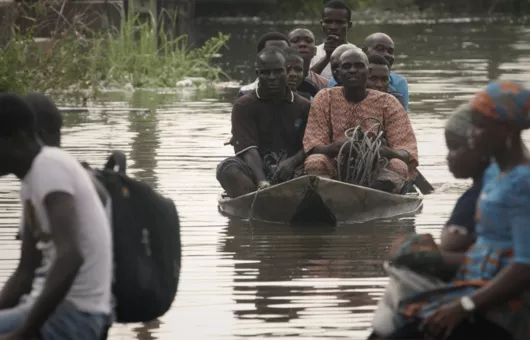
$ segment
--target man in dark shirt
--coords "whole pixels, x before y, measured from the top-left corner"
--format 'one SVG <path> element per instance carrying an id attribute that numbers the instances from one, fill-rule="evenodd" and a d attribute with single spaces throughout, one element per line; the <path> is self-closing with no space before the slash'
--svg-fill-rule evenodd
<path id="1" fill-rule="evenodd" d="M 254 191 L 258 188 L 264 188 L 273 183 L 279 183 L 290 179 L 295 176 L 295 171 L 302 166 L 305 159 L 302 145 L 302 141 L 310 105 L 308 100 L 292 92 L 287 85 L 286 57 L 281 49 L 274 47 L 267 47 L 258 53 L 257 62 L 258 88 L 241 97 L 235 102 L 232 112 L 232 143 L 236 155 L 225 160 L 217 166 L 217 179 L 229 197 L 237 197 Z"/>

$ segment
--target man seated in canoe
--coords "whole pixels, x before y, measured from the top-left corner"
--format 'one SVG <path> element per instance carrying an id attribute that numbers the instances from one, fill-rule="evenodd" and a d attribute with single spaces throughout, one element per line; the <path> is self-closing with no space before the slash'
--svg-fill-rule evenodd
<path id="1" fill-rule="evenodd" d="M 395 45 L 391 37 L 384 33 L 379 32 L 369 35 L 364 42 L 363 50 L 367 55 L 369 57 L 375 54 L 381 55 L 387 59 L 391 69 L 395 60 L 394 54 L 395 52 Z M 400 93 L 403 97 L 405 109 L 408 111 L 409 94 L 408 91 L 408 83 L 405 78 L 391 71 L 390 74 L 390 88 Z"/>
<path id="2" fill-rule="evenodd" d="M 267 187 L 271 184 L 282 182 L 291 179 L 301 172 L 305 156 L 303 150 L 302 141 L 310 105 L 308 100 L 291 91 L 287 85 L 286 57 L 284 51 L 275 47 L 267 47 L 260 52 L 257 57 L 256 70 L 258 77 L 259 85 L 256 89 L 240 98 L 235 102 L 232 112 L 232 144 L 236 155 L 221 162 L 217 168 L 217 178 L 227 195 L 233 198 Z"/>
<path id="3" fill-rule="evenodd" d="M 332 74 L 332 78 L 329 83 L 327 87 L 341 86 L 337 71 L 339 67 L 340 57 L 343 53 L 351 49 L 357 48 L 357 47 L 351 44 L 343 44 L 336 48 L 332 54 L 331 53 L 330 61 L 330 65 Z"/>
<path id="4" fill-rule="evenodd" d="M 328 89 L 317 94 L 312 104 L 303 142 L 305 151 L 308 156 L 305 162 L 305 172 L 309 175 L 313 175 L 330 178 L 337 178 L 337 167 L 335 159 L 345 141 L 345 131 L 361 124 L 365 132 L 375 122 L 364 118 L 373 117 L 380 121 L 382 125 L 386 142 L 379 150 L 380 156 L 388 159 L 388 163 L 379 173 L 373 187 L 388 192 L 400 192 L 406 182 L 414 178 L 418 160 L 417 142 L 407 113 L 397 99 L 390 94 L 365 88 L 369 71 L 368 58 L 362 50 L 358 49 L 346 51 L 340 58 L 340 64 L 338 75 L 343 86 Z"/>
<path id="5" fill-rule="evenodd" d="M 289 33 L 288 36 L 291 47 L 295 48 L 298 50 L 304 61 L 304 77 L 306 77 L 310 80 L 316 85 L 318 89 L 322 89 L 328 87 L 329 81 L 328 79 L 315 72 L 310 69 L 311 60 L 315 56 L 316 52 L 316 48 L 315 39 L 314 35 L 312 31 L 306 28 L 296 28 Z"/>
<path id="6" fill-rule="evenodd" d="M 390 65 L 388 61 L 382 55 L 374 54 L 368 57 L 369 63 L 369 72 L 367 84 L 367 88 L 391 94 L 405 107 L 404 97 L 398 92 L 389 87 L 390 73 Z"/>

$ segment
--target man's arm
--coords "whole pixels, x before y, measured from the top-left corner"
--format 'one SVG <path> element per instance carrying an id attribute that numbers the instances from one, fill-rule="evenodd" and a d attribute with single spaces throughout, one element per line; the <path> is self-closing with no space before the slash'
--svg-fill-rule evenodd
<path id="1" fill-rule="evenodd" d="M 329 88 L 318 92 L 310 106 L 307 123 L 303 139 L 303 147 L 306 155 L 317 154 L 324 154 L 330 157 L 334 157 L 338 151 L 336 147 L 332 148 L 331 131 L 330 106 L 331 97 L 328 92 Z M 335 155 L 332 154 L 336 151 Z"/>
<path id="2" fill-rule="evenodd" d="M 388 146 L 383 146 L 380 150 L 381 156 L 390 159 L 399 159 L 406 163 L 409 167 L 414 168 L 418 167 L 418 156 L 417 141 L 408 114 L 404 108 L 394 96 L 387 94 L 386 96 L 387 104 L 384 110 L 384 120 L 383 124 L 385 131 L 385 136 Z"/>
<path id="3" fill-rule="evenodd" d="M 262 160 L 258 150 L 259 144 L 259 132 L 254 114 L 252 110 L 252 102 L 250 102 L 248 98 L 241 98 L 233 105 L 231 118 L 232 126 L 232 146 L 233 144 L 235 154 L 242 158 L 251 169 L 258 183 L 264 180 L 265 176 L 263 170 Z"/>
<path id="4" fill-rule="evenodd" d="M 56 259 L 52 265 L 48 273 L 44 289 L 31 310 L 26 321 L 20 329 L 16 332 L 26 338 L 30 338 L 37 335 L 43 325 L 65 297 L 70 289 L 81 266 L 84 261 L 78 236 L 77 215 L 74 197 L 69 193 L 56 191 L 48 194 L 44 197 L 44 204 L 49 221 L 52 240 L 56 248 Z"/>
<path id="5" fill-rule="evenodd" d="M 345 141 L 346 140 L 340 140 L 342 141 L 337 141 L 327 145 L 323 145 L 315 146 L 312 150 L 310 154 L 323 154 L 331 158 L 335 158 L 338 154 L 341 148 Z"/>
<path id="6" fill-rule="evenodd" d="M 265 180 L 265 175 L 263 169 L 263 165 L 262 160 L 257 148 L 253 148 L 246 151 L 241 155 L 246 164 L 250 167 L 255 177 L 258 184 Z"/>
<path id="7" fill-rule="evenodd" d="M 35 273 L 36 270 L 41 262 L 41 253 L 36 247 L 36 242 L 29 226 L 29 221 L 25 220 L 22 234 L 21 257 L 18 265 L 15 271 L 8 280 L 0 293 L 0 310 L 13 307 L 17 305 L 22 295 L 27 294 L 30 292 Z"/>
<path id="8" fill-rule="evenodd" d="M 393 159 L 399 159 L 404 162 L 404 163 L 409 164 L 411 160 L 410 155 L 407 151 L 403 150 L 395 150 L 391 148 L 386 146 L 382 146 L 380 150 L 380 152 L 381 156 L 387 158 L 388 160 Z"/>

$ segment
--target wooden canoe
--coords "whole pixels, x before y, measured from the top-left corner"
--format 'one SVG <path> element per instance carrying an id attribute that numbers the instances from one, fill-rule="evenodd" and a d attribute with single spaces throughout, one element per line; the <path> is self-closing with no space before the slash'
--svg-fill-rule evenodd
<path id="1" fill-rule="evenodd" d="M 220 212 L 231 217 L 281 223 L 316 222 L 340 224 L 345 223 L 358 223 L 381 219 L 395 218 L 413 215 L 422 210 L 423 195 L 414 186 L 414 192 L 404 195 L 392 194 L 377 190 L 319 177 L 313 176 L 303 176 L 298 178 L 232 199 L 222 195 L 219 198 L 218 204 Z"/>

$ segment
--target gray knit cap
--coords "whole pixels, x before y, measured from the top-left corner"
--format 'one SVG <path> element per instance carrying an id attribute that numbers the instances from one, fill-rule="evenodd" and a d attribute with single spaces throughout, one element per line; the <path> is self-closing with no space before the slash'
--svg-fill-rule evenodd
<path id="1" fill-rule="evenodd" d="M 467 138 L 470 131 L 472 127 L 472 119 L 471 115 L 472 109 L 470 102 L 467 102 L 457 107 L 451 116 L 446 123 L 445 130 L 463 138 Z"/>

